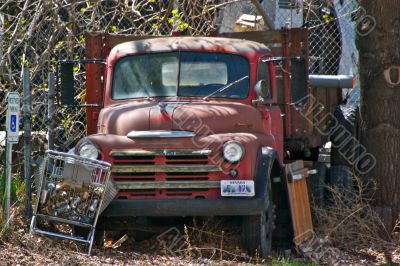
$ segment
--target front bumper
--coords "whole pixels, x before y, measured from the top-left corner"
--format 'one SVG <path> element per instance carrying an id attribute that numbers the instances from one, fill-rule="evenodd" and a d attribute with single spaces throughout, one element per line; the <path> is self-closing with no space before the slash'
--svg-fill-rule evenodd
<path id="1" fill-rule="evenodd" d="M 102 214 L 102 216 L 186 216 L 225 216 L 248 215 L 256 215 L 261 213 L 267 209 L 268 203 L 264 197 L 255 197 L 248 199 L 220 199 L 216 200 L 200 199 L 178 200 L 116 200 L 111 203 Z"/>

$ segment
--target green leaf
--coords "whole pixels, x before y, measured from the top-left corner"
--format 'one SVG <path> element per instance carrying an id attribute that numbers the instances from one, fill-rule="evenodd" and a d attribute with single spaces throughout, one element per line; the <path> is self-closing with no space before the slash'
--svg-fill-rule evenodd
<path id="1" fill-rule="evenodd" d="M 21 184 L 20 183 L 17 179 L 13 178 L 11 181 L 11 200 L 14 201 L 18 200 L 18 199 L 17 195 Z"/>
<path id="2" fill-rule="evenodd" d="M 78 38 L 78 42 L 82 44 L 83 44 L 85 40 L 84 35 L 79 35 Z"/>
<path id="3" fill-rule="evenodd" d="M 56 49 L 62 48 L 60 47 L 62 46 L 64 42 L 62 41 L 58 41 L 55 46 Z"/>
<path id="4" fill-rule="evenodd" d="M 115 32 L 118 31 L 118 27 L 116 26 L 111 26 L 111 32 Z"/>

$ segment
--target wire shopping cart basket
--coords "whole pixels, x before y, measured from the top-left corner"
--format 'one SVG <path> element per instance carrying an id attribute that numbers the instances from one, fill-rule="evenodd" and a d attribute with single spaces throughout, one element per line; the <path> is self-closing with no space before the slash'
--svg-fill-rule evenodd
<path id="1" fill-rule="evenodd" d="M 38 189 L 37 199 L 30 227 L 30 232 L 49 236 L 53 236 L 76 241 L 89 245 L 88 254 L 90 255 L 94 239 L 95 229 L 99 215 L 113 199 L 117 193 L 116 188 L 110 179 L 110 173 L 111 165 L 107 162 L 85 158 L 70 154 L 50 150 L 47 151 L 46 158 L 40 167 L 41 174 L 34 180 Z M 69 225 L 74 228 L 86 228 L 87 236 L 78 236 L 73 233 L 64 233 L 52 226 L 50 227 L 42 226 L 45 222 L 54 224 Z"/>

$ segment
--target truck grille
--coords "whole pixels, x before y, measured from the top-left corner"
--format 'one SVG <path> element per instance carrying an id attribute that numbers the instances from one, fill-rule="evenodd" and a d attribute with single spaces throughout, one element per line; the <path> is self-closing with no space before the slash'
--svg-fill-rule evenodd
<path id="1" fill-rule="evenodd" d="M 152 198 L 163 199 L 208 198 L 210 194 L 219 195 L 219 178 L 221 171 L 220 167 L 210 163 L 210 150 L 176 149 L 168 149 L 148 150 L 136 149 L 134 150 L 112 150 L 109 154 L 112 160 L 112 176 L 119 189 L 118 199 L 147 199 Z"/>

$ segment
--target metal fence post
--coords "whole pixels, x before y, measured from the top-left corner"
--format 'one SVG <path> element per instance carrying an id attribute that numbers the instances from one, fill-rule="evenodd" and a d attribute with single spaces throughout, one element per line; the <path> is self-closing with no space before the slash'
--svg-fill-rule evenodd
<path id="1" fill-rule="evenodd" d="M 4 210 L 5 216 L 8 223 L 10 216 L 11 195 L 12 163 L 12 143 L 18 143 L 19 139 L 19 127 L 20 97 L 17 92 L 9 92 L 7 96 L 7 104 L 6 127 L 7 136 L 6 165 L 6 195 L 5 206 Z"/>
<path id="2" fill-rule="evenodd" d="M 10 216 L 11 195 L 11 189 L 12 169 L 11 167 L 12 163 L 12 143 L 10 143 L 7 139 L 6 150 L 6 188 L 5 192 L 6 194 L 4 208 L 4 215 L 6 218 L 7 222 Z"/>
<path id="3" fill-rule="evenodd" d="M 4 23 L 4 15 L 2 14 L 0 14 L 0 63 L 2 63 L 3 57 L 3 51 L 4 37 L 5 33 L 3 25 Z M 0 72 L 1 75 L 3 73 L 1 72 Z"/>
<path id="4" fill-rule="evenodd" d="M 54 123 L 55 103 L 55 79 L 56 81 L 55 74 L 51 71 L 48 75 L 48 127 L 48 149 L 50 150 L 54 150 L 54 143 L 55 143 L 54 139 L 55 135 L 54 128 Z"/>
<path id="5" fill-rule="evenodd" d="M 3 14 L 0 14 L 0 65 L 1 65 L 3 58 L 3 47 L 4 31 L 3 24 L 4 18 Z M 6 142 L 6 153 L 5 164 L 6 166 L 8 162 L 7 160 L 8 152 L 7 147 L 8 149 L 7 140 Z M 2 68 L 0 68 L 0 77 L 2 78 L 3 73 L 2 72 Z M 7 211 L 9 210 L 4 209 L 4 214 L 5 216 L 8 215 Z M 4 177 L 5 175 L 6 177 L 7 169 L 4 169 Z M 0 191 L 0 197 L 3 197 L 2 193 Z M 0 198 L 0 202 L 2 202 L 3 198 Z M 6 209 L 8 205 L 4 205 Z M 0 170 L 3 170 L 1 167 L 0 168 Z M 2 174 L 1 172 L 0 175 Z M 5 204 L 4 201 L 3 203 Z"/>
<path id="6" fill-rule="evenodd" d="M 25 205 L 25 217 L 30 218 L 32 214 L 31 197 L 31 98 L 29 68 L 23 66 L 23 101 L 24 123 L 24 168 L 25 190 L 26 194 Z"/>

